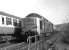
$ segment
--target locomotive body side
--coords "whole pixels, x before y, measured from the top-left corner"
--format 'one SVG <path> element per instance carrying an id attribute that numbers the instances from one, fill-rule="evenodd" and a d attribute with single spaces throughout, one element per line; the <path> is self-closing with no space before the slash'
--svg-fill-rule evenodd
<path id="1" fill-rule="evenodd" d="M 46 36 L 52 35 L 53 31 L 53 24 L 51 22 L 47 21 L 45 21 L 45 25 L 44 30 L 45 30 Z"/>
<path id="2" fill-rule="evenodd" d="M 44 28 L 45 32 L 53 32 L 53 24 L 47 20 L 45 18 L 44 22 L 45 24 L 44 25 L 45 27 Z"/>
<path id="3" fill-rule="evenodd" d="M 40 26 L 39 24 L 40 29 L 40 33 L 44 33 L 45 34 L 53 32 L 53 24 L 47 20 L 47 19 L 43 17 L 43 19 L 42 17 L 40 21 L 39 19 L 39 22 Z"/>

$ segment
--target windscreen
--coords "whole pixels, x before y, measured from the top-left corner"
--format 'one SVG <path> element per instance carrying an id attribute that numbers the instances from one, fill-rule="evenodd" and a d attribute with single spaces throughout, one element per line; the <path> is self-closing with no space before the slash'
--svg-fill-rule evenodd
<path id="1" fill-rule="evenodd" d="M 25 26 L 30 25 L 34 25 L 35 23 L 35 19 L 33 18 L 25 18 L 23 21 L 23 23 Z"/>

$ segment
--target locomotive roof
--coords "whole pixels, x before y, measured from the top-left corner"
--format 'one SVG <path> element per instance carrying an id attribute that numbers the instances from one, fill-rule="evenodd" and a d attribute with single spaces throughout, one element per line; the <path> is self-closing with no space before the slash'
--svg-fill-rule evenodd
<path id="1" fill-rule="evenodd" d="M 0 11 L 0 15 L 2 15 L 15 18 L 21 19 L 21 18 L 10 14 Z"/>
<path id="2" fill-rule="evenodd" d="M 46 20 L 51 23 L 51 22 L 44 17 L 36 13 L 31 13 L 25 17 L 35 17 L 42 18 Z"/>
<path id="3" fill-rule="evenodd" d="M 41 18 L 43 17 L 36 13 L 30 13 L 30 14 L 25 17 L 36 17 Z"/>

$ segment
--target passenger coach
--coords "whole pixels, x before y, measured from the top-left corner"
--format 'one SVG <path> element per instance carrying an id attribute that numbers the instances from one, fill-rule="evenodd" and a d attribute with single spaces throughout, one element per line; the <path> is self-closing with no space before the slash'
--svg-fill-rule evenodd
<path id="1" fill-rule="evenodd" d="M 19 32 L 19 30 L 15 30 L 21 27 L 21 18 L 20 18 L 16 16 L 14 16 L 4 12 L 0 12 L 0 37 L 3 38 L 5 39 L 2 40 L 6 39 L 6 38 L 11 39 L 12 36 L 10 36 L 17 32 Z M 8 35 L 9 35 L 9 36 L 8 37 Z"/>

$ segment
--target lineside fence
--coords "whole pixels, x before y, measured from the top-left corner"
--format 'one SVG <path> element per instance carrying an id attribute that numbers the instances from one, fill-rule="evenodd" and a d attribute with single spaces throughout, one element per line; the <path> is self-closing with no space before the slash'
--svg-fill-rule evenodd
<path id="1" fill-rule="evenodd" d="M 59 50 L 59 48 L 57 48 L 57 46 L 55 44 L 58 39 L 59 38 L 55 37 L 52 39 L 51 40 L 47 39 L 46 35 L 44 34 L 39 34 L 41 35 L 36 35 L 28 38 L 29 41 L 28 50 Z M 31 40 L 33 38 L 35 38 L 35 43 L 32 43 Z"/>
<path id="2" fill-rule="evenodd" d="M 28 38 L 29 41 L 28 50 L 43 50 L 44 46 L 44 42 L 46 41 L 46 37 L 45 36 L 41 34 L 42 35 L 36 35 Z M 31 39 L 34 39 L 35 37 L 35 41 L 36 42 L 32 43 Z"/>
<path id="3" fill-rule="evenodd" d="M 1 50 L 44 50 L 44 43 L 46 40 L 46 39 L 45 35 L 41 34 L 40 35 L 30 36 L 29 36 L 27 40 L 28 42 L 28 44 L 26 45 L 23 43 L 15 44 L 11 45 L 1 48 L 0 49 Z"/>

